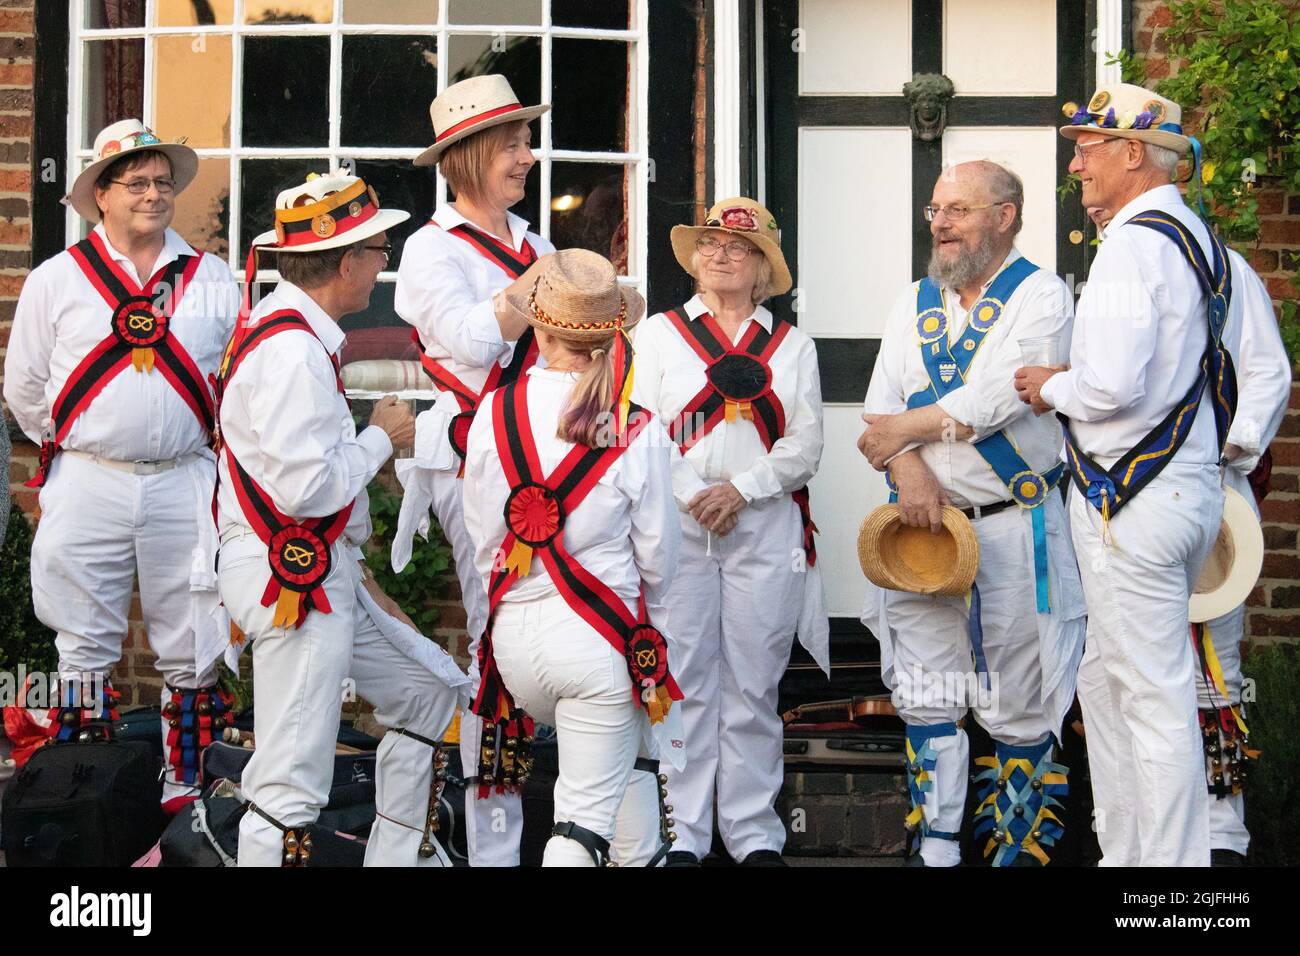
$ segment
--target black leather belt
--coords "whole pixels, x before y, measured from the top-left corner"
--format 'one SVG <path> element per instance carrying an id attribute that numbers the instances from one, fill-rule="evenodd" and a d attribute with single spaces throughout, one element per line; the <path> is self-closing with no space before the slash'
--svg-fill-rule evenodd
<path id="1" fill-rule="evenodd" d="M 1016 501 L 1012 499 L 988 505 L 974 507 L 962 509 L 962 513 L 968 518 L 972 520 L 977 520 L 983 517 L 987 517 L 1004 510 L 1009 507 L 1017 505 Z"/>

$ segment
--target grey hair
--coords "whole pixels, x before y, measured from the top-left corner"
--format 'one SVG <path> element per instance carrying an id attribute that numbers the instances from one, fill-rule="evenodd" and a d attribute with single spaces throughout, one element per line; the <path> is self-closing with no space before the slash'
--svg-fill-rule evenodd
<path id="1" fill-rule="evenodd" d="M 1175 150 L 1148 142 L 1144 142 L 1146 156 L 1152 165 L 1172 181 L 1176 178 L 1178 165 L 1181 160 L 1180 154 Z"/>
<path id="2" fill-rule="evenodd" d="M 994 203 L 1012 203 L 1015 209 L 1015 217 L 1011 226 L 1011 237 L 1017 236 L 1023 227 L 1024 188 L 1022 178 L 1004 166 L 993 161 L 985 161 L 980 164 L 991 199 Z"/>
<path id="3" fill-rule="evenodd" d="M 311 289 L 321 286 L 335 277 L 338 273 L 341 262 L 347 253 L 359 247 L 359 242 L 319 251 L 305 252 L 282 252 L 277 254 L 277 268 L 282 278 L 302 289 Z"/>

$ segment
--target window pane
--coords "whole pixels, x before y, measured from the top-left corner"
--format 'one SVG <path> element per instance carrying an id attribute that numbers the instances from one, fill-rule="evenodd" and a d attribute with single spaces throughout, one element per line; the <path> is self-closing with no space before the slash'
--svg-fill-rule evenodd
<path id="1" fill-rule="evenodd" d="M 144 40 L 139 39 L 87 41 L 85 65 L 86 75 L 84 101 L 86 105 L 82 147 L 91 148 L 98 131 L 124 118 L 141 118 L 143 111 Z"/>
<path id="2" fill-rule="evenodd" d="M 388 240 L 395 245 L 394 256 L 387 267 L 388 271 L 395 271 L 399 264 L 405 240 L 428 221 L 433 212 L 436 198 L 435 182 L 429 170 L 413 166 L 409 160 L 369 160 L 355 162 L 356 174 L 374 188 L 379 198 L 381 208 L 393 208 L 407 211 L 411 218 L 388 232 Z"/>
<path id="3" fill-rule="evenodd" d="M 245 37 L 243 105 L 243 143 L 247 146 L 324 146 L 328 144 L 328 126 L 329 38 L 319 37 Z"/>
<path id="4" fill-rule="evenodd" d="M 343 20 L 347 23 L 433 24 L 438 22 L 438 0 L 344 0 L 343 11 Z"/>
<path id="5" fill-rule="evenodd" d="M 228 159 L 200 159 L 197 177 L 177 198 L 172 228 L 197 249 L 227 258 L 229 245 L 229 225 L 230 165 Z"/>
<path id="6" fill-rule="evenodd" d="M 154 39 L 155 77 L 153 128 L 164 140 L 185 137 L 189 145 L 195 147 L 228 147 L 230 143 L 231 95 L 231 61 L 232 41 L 229 35 L 161 36 Z"/>
<path id="7" fill-rule="evenodd" d="M 449 9 L 449 21 L 453 24 L 477 25 L 482 24 L 541 25 L 542 4 L 540 0 L 450 0 Z"/>
<path id="8" fill-rule="evenodd" d="M 449 37 L 448 85 L 470 77 L 497 72 L 506 76 L 523 105 L 534 105 L 540 101 L 540 39 L 536 37 L 504 36 L 474 36 L 460 35 Z"/>
<path id="9" fill-rule="evenodd" d="M 354 361 L 381 358 L 418 360 L 419 353 L 412 341 L 409 327 L 394 312 L 395 283 L 386 281 L 377 282 L 371 294 L 369 306 L 365 311 L 344 317 L 340 322 L 340 327 L 348 337 L 341 356 L 342 365 Z M 388 333 L 366 331 L 388 328 Z"/>
<path id="10" fill-rule="evenodd" d="M 437 92 L 436 38 L 423 36 L 370 35 L 366 36 L 344 36 L 343 43 L 341 142 L 346 145 L 394 147 L 424 147 L 433 142 L 433 134 L 428 107 Z"/>
<path id="11" fill-rule="evenodd" d="M 262 160 L 243 160 L 240 165 L 241 187 L 241 208 L 240 213 L 241 247 L 238 261 L 242 266 L 254 239 L 261 233 L 274 228 L 274 211 L 276 198 L 281 191 L 306 181 L 307 174 L 313 172 L 324 175 L 328 171 L 329 163 L 325 158 L 316 159 Z M 264 254 L 259 262 L 262 268 L 274 268 L 274 255 Z"/>
<path id="12" fill-rule="evenodd" d="M 157 25 L 164 26 L 228 25 L 233 22 L 233 14 L 234 0 L 157 0 L 156 6 Z"/>
<path id="13" fill-rule="evenodd" d="M 626 173 L 632 168 L 621 165 L 590 163 L 556 162 L 552 164 L 551 240 L 557 248 L 582 248 L 597 252 L 611 260 L 620 274 L 627 275 L 627 224 Z"/>
<path id="14" fill-rule="evenodd" d="M 144 26 L 145 0 L 88 0 L 85 4 L 85 27 L 91 29 L 115 29 Z"/>
<path id="15" fill-rule="evenodd" d="M 552 143 L 556 149 L 599 151 L 624 151 L 626 147 L 627 95 L 629 64 L 629 45 L 623 42 L 555 38 L 553 42 L 553 84 Z"/>
<path id="16" fill-rule="evenodd" d="M 552 0 L 552 23 L 559 26 L 575 26 L 608 29 L 628 29 L 630 25 L 630 0 Z"/>
<path id="17" fill-rule="evenodd" d="M 333 18 L 333 0 L 244 0 L 244 19 L 246 24 L 315 23 L 331 23 Z"/>

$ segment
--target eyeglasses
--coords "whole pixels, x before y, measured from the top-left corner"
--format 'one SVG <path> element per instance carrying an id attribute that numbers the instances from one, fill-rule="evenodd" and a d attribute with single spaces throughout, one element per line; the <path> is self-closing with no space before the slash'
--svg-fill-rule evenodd
<path id="1" fill-rule="evenodd" d="M 923 209 L 923 214 L 926 221 L 931 223 L 941 212 L 951 222 L 958 222 L 962 220 L 972 211 L 990 208 L 1010 203 L 1006 201 L 968 206 L 955 204 L 944 206 L 926 205 Z"/>
<path id="2" fill-rule="evenodd" d="M 372 245 L 362 246 L 363 249 L 378 251 L 382 253 L 384 257 L 386 266 L 391 260 L 394 249 L 393 243 L 384 243 L 386 244 L 376 246 Z"/>
<path id="3" fill-rule="evenodd" d="M 1112 145 L 1120 140 L 1116 138 L 1108 138 L 1104 140 L 1081 145 L 1076 145 L 1073 150 L 1074 156 L 1080 163 L 1086 166 L 1088 161 L 1088 152 L 1104 146 Z"/>
<path id="4" fill-rule="evenodd" d="M 173 193 L 177 182 L 173 178 L 160 177 L 151 179 L 147 178 L 136 178 L 128 181 L 110 180 L 111 183 L 122 185 L 133 195 L 142 195 L 148 192 L 151 184 L 160 194 L 169 195 Z"/>
<path id="5" fill-rule="evenodd" d="M 706 258 L 713 258 L 720 249 L 725 250 L 727 258 L 732 261 L 742 261 L 756 250 L 754 246 L 746 242 L 740 241 L 727 242 L 725 245 L 710 237 L 696 240 L 696 250 Z"/>

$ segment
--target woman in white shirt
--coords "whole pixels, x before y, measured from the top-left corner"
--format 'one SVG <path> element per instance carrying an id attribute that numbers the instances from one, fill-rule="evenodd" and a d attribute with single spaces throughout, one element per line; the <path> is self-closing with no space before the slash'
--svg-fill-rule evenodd
<path id="1" fill-rule="evenodd" d="M 644 301 L 634 291 L 620 289 L 613 266 L 600 255 L 580 249 L 557 252 L 529 295 L 508 297 L 533 326 L 546 367 L 533 366 L 520 381 L 487 395 L 468 432 L 464 513 L 490 603 L 490 625 L 480 653 L 482 680 L 473 708 L 484 720 L 503 726 L 506 753 L 529 731 L 521 711 L 557 728 L 560 770 L 555 789 L 555 827 L 542 865 L 603 865 L 611 854 L 622 866 L 655 860 L 671 821 L 655 809 L 657 769 L 637 756 L 658 748 L 664 757 L 680 761 L 684 746 L 671 732 L 680 694 L 668 669 L 668 648 L 662 632 L 663 597 L 675 565 L 680 533 L 672 496 L 669 442 L 658 420 L 624 401 L 631 357 L 625 333 L 644 313 Z"/>
<path id="2" fill-rule="evenodd" d="M 791 278 L 778 244 L 779 230 L 770 212 L 751 199 L 737 198 L 715 204 L 702 227 L 675 226 L 671 236 L 677 260 L 698 282 L 699 293 L 682 306 L 651 317 L 638 332 L 634 398 L 661 418 L 682 455 L 674 463 L 674 490 L 683 532 L 682 556 L 668 601 L 668 626 L 681 650 L 679 669 L 686 701 L 683 711 L 690 765 L 684 773 L 667 773 L 680 835 L 667 865 L 696 866 L 711 846 L 715 788 L 719 828 L 730 856 L 746 865 L 780 865 L 786 832 L 773 807 L 783 776 L 783 727 L 776 709 L 778 684 L 788 662 L 794 633 L 828 674 L 828 633 L 806 487 L 817 469 L 823 447 L 821 394 L 815 348 L 810 338 L 763 307 L 762 301 L 790 290 Z"/>

